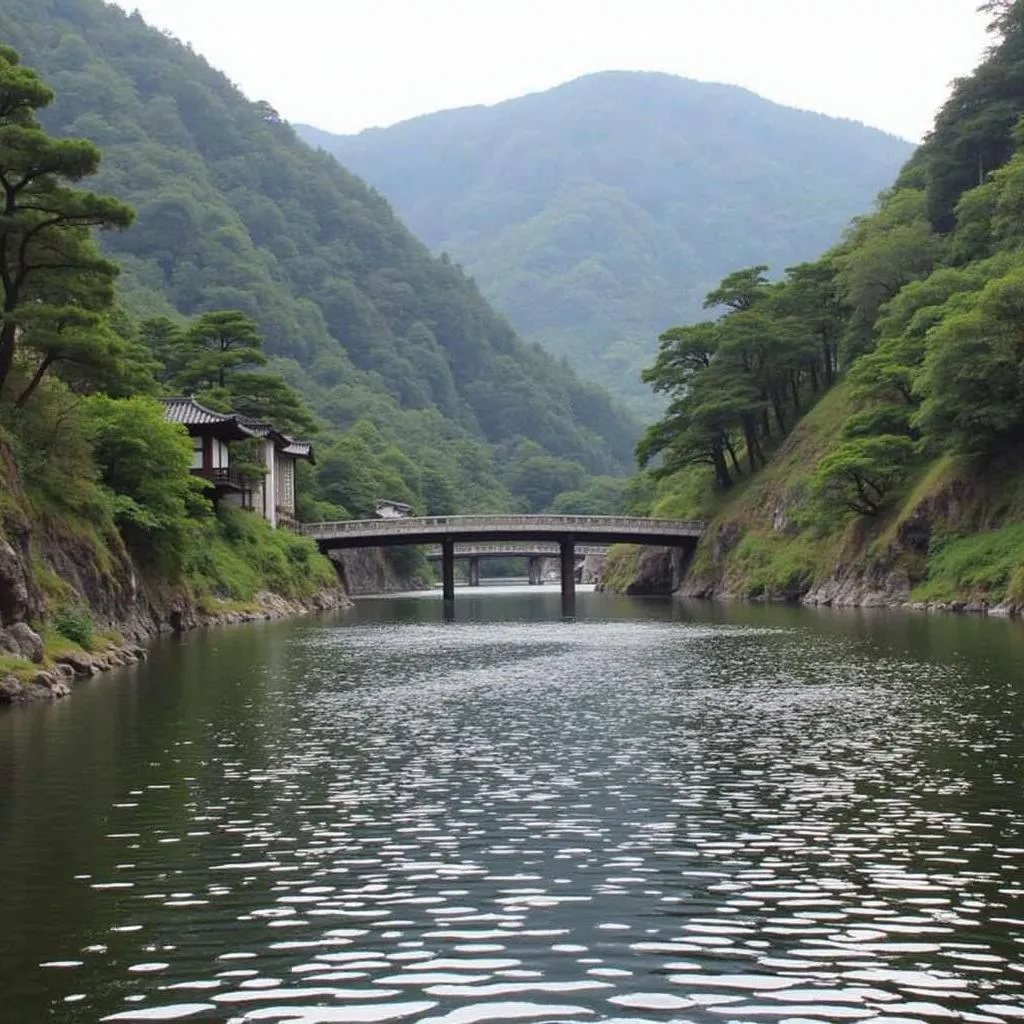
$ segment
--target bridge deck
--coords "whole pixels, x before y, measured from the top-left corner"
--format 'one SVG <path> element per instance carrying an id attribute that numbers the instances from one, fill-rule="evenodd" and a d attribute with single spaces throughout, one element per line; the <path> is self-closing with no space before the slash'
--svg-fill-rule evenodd
<path id="1" fill-rule="evenodd" d="M 514 515 L 417 517 L 315 523 L 301 525 L 300 532 L 316 540 L 323 549 L 333 549 L 404 544 L 435 544 L 445 541 L 465 544 L 501 541 L 527 541 L 557 543 L 565 540 L 593 544 L 627 543 L 693 547 L 704 532 L 704 523 L 699 521 L 683 521 L 637 517 Z"/>
<path id="2" fill-rule="evenodd" d="M 455 543 L 454 554 L 457 559 L 474 558 L 531 558 L 535 557 L 554 558 L 560 556 L 560 546 L 555 543 L 531 542 L 477 543 Z M 608 550 L 608 545 L 577 544 L 573 546 L 575 555 L 581 558 L 588 555 L 606 555 Z M 441 545 L 431 545 L 423 550 L 424 557 L 429 560 L 436 560 L 442 557 L 443 553 Z"/>

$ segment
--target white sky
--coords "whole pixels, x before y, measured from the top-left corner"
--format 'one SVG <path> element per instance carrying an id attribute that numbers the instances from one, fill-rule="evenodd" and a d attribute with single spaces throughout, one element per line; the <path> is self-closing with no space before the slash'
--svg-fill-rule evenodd
<path id="1" fill-rule="evenodd" d="M 590 72 L 609 69 L 658 70 L 704 80 L 739 84 L 777 102 L 861 121 L 916 141 L 927 131 L 954 78 L 971 72 L 986 46 L 985 16 L 975 12 L 979 0 L 118 0 L 122 7 L 139 10 L 148 22 L 188 42 L 252 98 L 268 100 L 285 118 L 345 134 L 438 110 L 497 101 L 542 90 Z"/>

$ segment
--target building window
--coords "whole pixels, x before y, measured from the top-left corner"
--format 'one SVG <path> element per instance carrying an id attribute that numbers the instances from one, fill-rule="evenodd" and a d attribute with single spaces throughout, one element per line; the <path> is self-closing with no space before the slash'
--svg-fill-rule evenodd
<path id="1" fill-rule="evenodd" d="M 192 438 L 193 448 L 192 470 L 203 469 L 203 438 L 200 436 L 195 436 Z"/>

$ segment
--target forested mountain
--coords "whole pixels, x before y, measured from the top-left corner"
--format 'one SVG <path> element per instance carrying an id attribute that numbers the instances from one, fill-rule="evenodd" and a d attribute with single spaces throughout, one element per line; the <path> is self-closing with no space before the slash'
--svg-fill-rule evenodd
<path id="1" fill-rule="evenodd" d="M 215 310 L 238 309 L 257 321 L 274 367 L 302 391 L 328 432 L 320 436 L 320 496 L 358 515 L 380 495 L 410 501 L 425 511 L 524 506 L 532 469 L 543 476 L 559 465 L 578 483 L 588 474 L 621 473 L 630 461 L 636 430 L 609 398 L 534 345 L 522 342 L 504 319 L 492 311 L 471 280 L 446 258 L 433 258 L 395 216 L 385 200 L 328 156 L 311 151 L 265 102 L 251 102 L 190 49 L 102 0 L 5 0 L 0 8 L 0 41 L 19 50 L 24 66 L 36 68 L 58 96 L 42 113 L 44 127 L 55 135 L 86 138 L 101 147 L 104 161 L 92 187 L 131 204 L 138 214 L 131 231 L 102 234 L 104 249 L 123 267 L 118 288 L 127 315 L 140 320 L 164 314 L 179 322 Z"/>
<path id="2" fill-rule="evenodd" d="M 957 81 L 926 140 L 870 214 L 860 217 L 821 259 L 792 268 L 781 282 L 767 281 L 760 265 L 731 272 L 706 298 L 715 318 L 663 332 L 657 359 L 644 376 L 670 399 L 667 414 L 648 431 L 639 449 L 652 488 L 649 512 L 714 518 L 694 564 L 696 592 L 851 603 L 960 602 L 1024 612 L 1024 0 L 995 0 L 984 6 L 993 19 L 994 45 L 974 74 Z"/>
<path id="3" fill-rule="evenodd" d="M 775 272 L 824 252 L 851 218 L 865 211 L 911 153 L 910 143 L 855 123 L 779 106 L 738 87 L 708 84 L 657 73 L 609 72 L 584 77 L 555 89 L 492 106 L 447 111 L 346 138 L 299 126 L 299 133 L 375 185 L 426 244 L 468 267 L 484 293 L 525 337 L 535 340 L 643 411 L 652 409 L 650 392 L 639 383 L 639 372 L 654 356 L 657 337 L 666 325 L 698 319 L 703 296 L 730 268 L 764 262 Z"/>

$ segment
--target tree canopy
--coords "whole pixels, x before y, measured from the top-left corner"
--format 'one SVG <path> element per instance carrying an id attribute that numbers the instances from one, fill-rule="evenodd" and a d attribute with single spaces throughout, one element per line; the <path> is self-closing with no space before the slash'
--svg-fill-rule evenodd
<path id="1" fill-rule="evenodd" d="M 113 304 L 118 265 L 101 256 L 91 237 L 90 228 L 122 228 L 131 225 L 134 211 L 116 200 L 71 186 L 97 172 L 101 158 L 97 147 L 82 139 L 56 139 L 42 130 L 36 112 L 51 103 L 54 95 L 33 70 L 21 66 L 19 54 L 8 46 L 0 46 L 0 185 L 3 207 L 0 217 L 0 288 L 2 292 L 2 321 L 0 325 L 0 399 L 4 398 L 16 359 L 21 354 L 27 379 L 16 398 L 20 404 L 28 399 L 52 364 L 64 362 L 110 366 L 120 353 L 117 335 L 105 329 L 104 315 Z"/>
<path id="2" fill-rule="evenodd" d="M 850 405 L 831 445 L 823 452 L 809 479 L 813 499 L 831 515 L 875 518 L 886 512 L 930 461 L 948 454 L 973 461 L 980 469 L 1019 450 L 1024 431 L 1024 0 L 986 4 L 996 38 L 986 59 L 972 75 L 957 82 L 928 139 L 870 213 L 856 219 L 841 240 L 818 261 L 791 268 L 779 283 L 768 282 L 763 265 L 734 271 L 708 295 L 705 306 L 723 313 L 717 320 L 665 331 L 656 362 L 644 374 L 645 381 L 671 398 L 667 415 L 649 430 L 637 448 L 641 465 L 653 464 L 655 476 L 668 477 L 686 467 L 708 466 L 719 491 L 728 489 L 740 475 L 756 473 L 822 391 L 842 376 Z"/>
<path id="3" fill-rule="evenodd" d="M 484 293 L 524 336 L 567 358 L 578 373 L 603 385 L 649 421 L 660 410 L 638 375 L 654 356 L 654 340 L 666 325 L 699 321 L 704 293 L 733 267 L 765 263 L 777 269 L 818 257 L 891 180 L 913 149 L 909 143 L 864 126 L 782 107 L 740 89 L 647 72 L 609 72 L 589 75 L 546 92 L 488 107 L 441 112 L 377 131 L 339 137 L 300 126 L 300 134 L 376 185 L 426 244 L 468 267 Z"/>
<path id="4" fill-rule="evenodd" d="M 521 339 L 485 302 L 472 279 L 448 259 L 432 258 L 396 218 L 384 199 L 326 155 L 312 152 L 266 103 L 250 101 L 188 48 L 103 0 L 9 0 L 0 11 L 0 36 L 21 51 L 23 62 L 36 68 L 57 96 L 39 115 L 51 139 L 81 138 L 104 152 L 94 187 L 139 211 L 132 231 L 102 233 L 102 259 L 121 266 L 117 295 L 131 322 L 163 321 L 181 332 L 206 314 L 235 310 L 256 324 L 266 362 L 229 365 L 239 354 L 219 352 L 187 386 L 204 393 L 219 360 L 227 377 L 252 374 L 232 395 L 256 416 L 282 410 L 283 394 L 273 375 L 300 394 L 320 427 L 321 452 L 366 420 L 416 467 L 431 465 L 431 474 L 409 475 L 403 482 L 425 503 L 455 500 L 460 507 L 516 508 L 520 499 L 505 486 L 504 445 L 520 436 L 594 474 L 627 472 L 638 429 L 601 389 L 580 381 L 570 369 Z M 135 328 L 106 336 L 110 347 L 139 344 L 165 362 Z M 115 376 L 135 361 L 126 356 L 102 373 Z M 54 342 L 40 330 L 35 336 L 52 350 Z M 60 354 L 77 354 L 67 343 Z"/>

